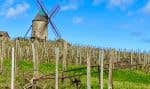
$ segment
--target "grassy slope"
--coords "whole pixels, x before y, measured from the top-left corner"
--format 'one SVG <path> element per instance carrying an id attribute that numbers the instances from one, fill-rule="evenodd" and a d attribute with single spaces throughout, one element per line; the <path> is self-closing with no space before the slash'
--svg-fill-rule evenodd
<path id="1" fill-rule="evenodd" d="M 126 69 L 128 70 L 119 70 L 113 71 L 114 88 L 117 89 L 150 89 L 150 74 L 146 74 L 140 71 L 134 70 L 130 70 Z M 33 74 L 33 68 L 32 61 L 23 61 L 23 60 L 18 63 L 18 65 L 16 75 L 16 85 L 17 89 L 22 89 L 22 88 L 25 84 L 29 82 L 27 79 L 31 79 Z M 11 67 L 11 63 L 9 60 L 5 60 L 4 63 L 4 71 L 3 75 L 0 75 L 0 89 L 6 89 L 10 87 L 10 76 L 11 70 L 10 72 Z M 42 63 L 41 63 L 39 67 L 40 75 L 52 73 L 54 73 L 55 69 L 55 65 L 54 64 Z M 41 86 L 45 89 L 49 89 L 50 86 L 54 87 L 54 80 L 48 80 L 44 81 L 40 81 L 38 82 L 39 86 Z M 97 89 L 99 88 L 98 83 L 98 74 L 96 73 L 92 73 L 92 89 Z M 62 86 L 62 82 L 60 80 L 60 87 L 64 87 L 61 89 L 76 89 L 70 84 L 69 79 L 68 79 L 63 82 L 64 86 Z M 82 89 L 86 89 L 86 75 L 85 75 L 80 77 L 81 81 L 81 87 Z M 108 74 L 106 70 L 104 73 L 104 84 L 105 84 L 104 88 L 107 89 L 108 76 L 107 78 L 107 76 Z M 75 72 L 70 72 L 66 75 L 73 75 L 81 73 L 85 73 L 86 74 L 86 70 L 78 70 Z M 80 68 L 82 66 L 74 66 L 70 65 L 68 69 Z M 97 72 L 97 69 L 92 69 L 92 72 Z M 60 71 L 62 66 L 60 64 Z"/>

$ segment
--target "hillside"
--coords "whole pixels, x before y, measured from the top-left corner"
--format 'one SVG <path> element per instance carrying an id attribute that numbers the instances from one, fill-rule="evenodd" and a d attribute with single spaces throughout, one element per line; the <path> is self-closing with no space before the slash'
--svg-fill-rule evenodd
<path id="1" fill-rule="evenodd" d="M 76 45 L 65 42 L 67 41 L 62 40 L 43 42 L 34 41 L 34 42 L 30 40 L 13 40 L 9 41 L 1 41 L 1 50 L 0 54 L 1 56 L 1 60 L 0 89 L 8 89 L 10 88 L 11 76 L 11 48 L 14 47 L 15 49 L 15 85 L 16 89 L 23 89 L 23 87 L 26 87 L 26 89 L 30 89 L 34 85 L 34 89 L 54 89 L 55 87 L 56 63 L 56 48 L 59 48 L 58 63 L 58 77 L 59 81 L 58 85 L 60 89 L 86 89 L 87 85 L 87 70 L 88 66 L 87 63 L 87 59 L 90 58 L 90 62 L 91 88 L 93 89 L 97 89 L 99 88 L 100 80 L 100 67 L 101 65 L 99 60 L 102 60 L 102 55 L 103 57 L 104 63 L 103 62 L 104 68 L 104 75 L 103 73 L 104 81 L 104 89 L 108 89 L 107 88 L 109 77 L 108 78 L 109 73 L 110 63 L 110 59 L 114 59 L 112 61 L 112 73 L 113 85 L 114 89 L 148 89 L 150 88 L 149 83 L 150 85 L 150 68 L 149 64 L 150 62 L 149 57 L 150 57 L 148 53 L 144 52 L 135 51 L 117 50 L 109 48 L 99 48 L 90 46 Z M 37 82 L 33 84 L 32 83 L 33 81 Z M 103 55 L 102 54 L 103 51 Z"/>

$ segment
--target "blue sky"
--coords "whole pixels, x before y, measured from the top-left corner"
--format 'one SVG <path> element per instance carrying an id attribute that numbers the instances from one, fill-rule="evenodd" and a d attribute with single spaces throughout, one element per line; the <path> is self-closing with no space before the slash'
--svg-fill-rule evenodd
<path id="1" fill-rule="evenodd" d="M 58 1 L 61 5 L 61 9 L 57 15 L 53 20 L 55 24 L 56 24 L 64 39 L 70 42 L 80 44 L 84 44 L 103 47 L 126 48 L 130 49 L 133 48 L 145 50 L 149 50 L 150 48 L 150 13 L 150 0 L 43 0 L 44 3 L 47 9 L 50 11 L 56 4 Z M 25 33 L 31 24 L 33 19 L 35 16 L 38 10 L 38 8 L 35 3 L 34 0 L 0 0 L 0 30 L 3 31 L 7 31 L 10 35 L 12 37 L 24 36 Z M 49 27 L 49 38 L 53 40 L 54 36 Z"/>

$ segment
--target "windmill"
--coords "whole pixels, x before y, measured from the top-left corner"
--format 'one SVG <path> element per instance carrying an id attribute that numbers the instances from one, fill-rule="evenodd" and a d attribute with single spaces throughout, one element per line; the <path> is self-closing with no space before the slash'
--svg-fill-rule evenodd
<path id="1" fill-rule="evenodd" d="M 61 39 L 61 35 L 56 26 L 53 22 L 52 20 L 53 18 L 57 13 L 60 9 L 60 6 L 57 4 L 51 11 L 51 12 L 48 11 L 41 0 L 35 0 L 36 3 L 39 9 L 39 11 L 34 19 L 33 18 L 32 24 L 29 28 L 24 37 L 26 37 L 30 30 L 32 29 L 32 34 L 31 38 L 36 39 L 44 40 L 48 40 L 48 25 L 52 26 L 51 27 L 51 29 L 55 35 L 57 39 Z"/>

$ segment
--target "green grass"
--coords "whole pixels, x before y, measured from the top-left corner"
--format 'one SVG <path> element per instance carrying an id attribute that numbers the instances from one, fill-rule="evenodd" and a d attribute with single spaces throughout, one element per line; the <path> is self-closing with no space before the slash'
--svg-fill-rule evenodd
<path id="1" fill-rule="evenodd" d="M 150 84 L 150 73 L 149 75 L 140 71 L 136 70 L 120 70 L 118 71 L 119 70 L 113 72 L 113 76 L 114 80 L 119 81 L 126 81 L 134 83 Z"/>
<path id="2" fill-rule="evenodd" d="M 150 89 L 150 74 L 147 74 L 138 70 L 133 70 L 128 69 L 124 70 L 117 70 L 113 71 L 113 83 L 114 89 Z M 17 88 L 18 89 L 23 89 L 23 86 L 30 82 L 27 80 L 30 80 L 32 78 L 33 74 L 33 65 L 32 61 L 28 61 L 22 60 L 17 62 L 17 68 L 15 78 L 15 85 Z M 3 74 L 0 74 L 0 89 L 9 89 L 10 87 L 10 83 L 11 75 L 10 77 L 11 69 L 11 61 L 9 60 L 5 60 L 4 63 L 4 69 Z M 53 63 L 40 63 L 39 66 L 39 75 L 46 75 L 50 73 L 54 73 L 55 71 L 55 64 Z M 70 72 L 65 74 L 70 76 L 78 74 L 86 74 L 86 68 L 85 66 L 82 66 L 68 65 L 67 69 L 70 70 Z M 91 85 L 92 89 L 99 89 L 99 85 L 98 74 L 97 68 L 93 68 L 92 71 Z M 38 82 L 38 86 L 41 86 L 42 88 L 43 89 L 52 89 L 54 88 L 55 80 L 42 80 Z M 62 82 L 60 79 L 59 84 L 60 89 L 77 89 L 72 85 L 74 84 L 71 84 L 69 79 L 65 79 L 63 83 Z M 86 89 L 86 75 L 85 75 L 77 77 L 81 80 L 81 89 Z M 108 71 L 104 71 L 104 89 L 107 89 L 108 77 Z M 71 70 L 79 68 L 82 68 L 85 67 L 84 69 L 76 70 L 77 71 L 72 71 Z M 59 66 L 59 67 L 60 72 L 62 68 L 62 67 L 61 63 Z M 59 77 L 60 75 L 61 77 L 61 71 L 60 73 Z"/>

